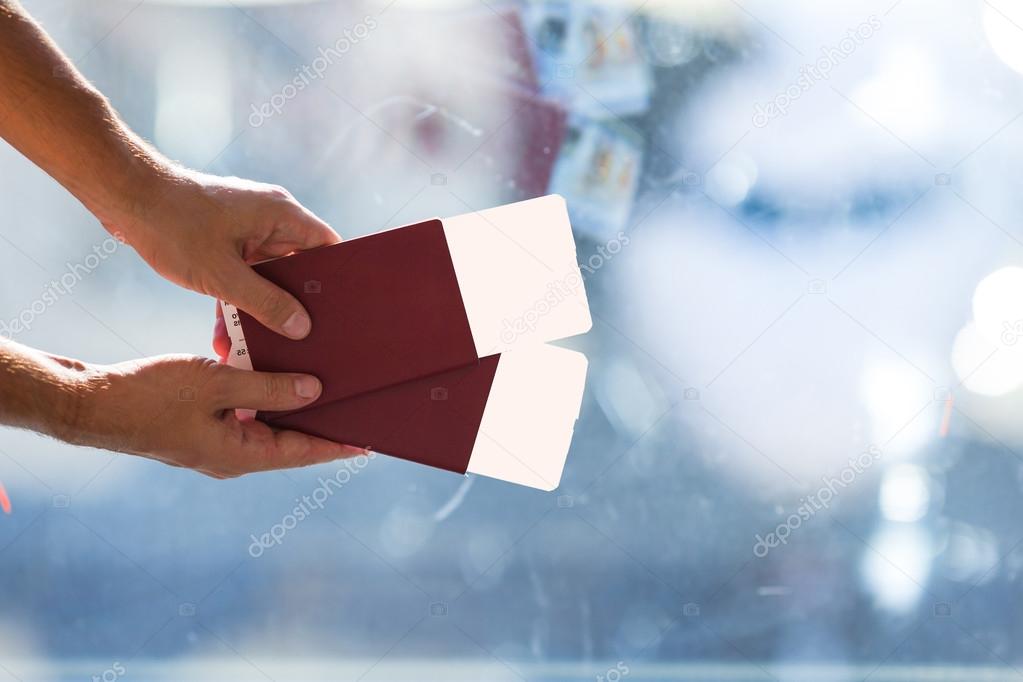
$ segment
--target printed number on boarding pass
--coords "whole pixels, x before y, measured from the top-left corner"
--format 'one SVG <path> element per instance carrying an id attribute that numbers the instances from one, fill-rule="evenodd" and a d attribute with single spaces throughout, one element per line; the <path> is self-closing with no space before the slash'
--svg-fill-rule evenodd
<path id="1" fill-rule="evenodd" d="M 225 301 L 220 301 L 227 331 L 231 342 L 231 347 L 227 359 L 227 365 L 240 369 L 252 370 L 252 365 L 243 333 L 240 316 L 236 306 Z"/>

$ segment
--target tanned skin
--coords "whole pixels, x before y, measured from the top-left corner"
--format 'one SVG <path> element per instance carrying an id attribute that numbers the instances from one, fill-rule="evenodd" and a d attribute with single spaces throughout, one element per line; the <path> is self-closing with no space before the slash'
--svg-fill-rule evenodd
<path id="1" fill-rule="evenodd" d="M 127 128 L 105 97 L 87 82 L 44 31 L 15 0 L 0 0 L 0 136 L 72 193 L 110 233 L 131 246 L 159 274 L 178 285 L 235 304 L 278 333 L 294 339 L 304 338 L 311 329 L 310 317 L 294 297 L 257 275 L 250 263 L 340 241 L 336 233 L 280 187 L 234 178 L 218 177 L 190 170 L 168 160 Z M 68 442 L 140 455 L 221 478 L 257 471 L 314 464 L 356 454 L 363 450 L 237 418 L 234 409 L 289 410 L 312 403 L 321 393 L 320 381 L 309 375 L 245 372 L 199 356 L 161 356 L 104 367 L 49 354 L 0 338 L 0 424 L 31 429 Z M 218 320 L 214 346 L 222 359 L 229 345 L 222 320 Z"/>

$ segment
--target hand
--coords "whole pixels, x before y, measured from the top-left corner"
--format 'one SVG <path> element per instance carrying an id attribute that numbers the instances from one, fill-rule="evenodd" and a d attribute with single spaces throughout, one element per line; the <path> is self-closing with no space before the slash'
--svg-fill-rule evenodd
<path id="1" fill-rule="evenodd" d="M 303 207 L 283 188 L 236 178 L 225 178 L 174 168 L 157 172 L 157 178 L 134 203 L 131 210 L 100 218 L 106 228 L 113 233 L 122 235 L 154 269 L 170 281 L 198 292 L 231 302 L 250 314 L 267 327 L 290 338 L 302 339 L 310 332 L 311 324 L 308 314 L 293 296 L 259 276 L 249 265 L 255 262 L 341 241 L 338 235 L 320 219 Z"/>
<path id="2" fill-rule="evenodd" d="M 56 435 L 70 442 L 145 456 L 171 465 L 189 468 L 215 478 L 229 478 L 252 472 L 306 466 L 365 453 L 365 449 L 342 445 L 289 430 L 275 430 L 262 422 L 237 419 L 234 408 L 262 410 L 292 410 L 312 403 L 321 393 L 320 381 L 309 375 L 253 372 L 235 369 L 208 359 L 190 356 L 163 356 L 98 368 L 51 356 L 75 375 L 76 408 L 65 432 Z"/>

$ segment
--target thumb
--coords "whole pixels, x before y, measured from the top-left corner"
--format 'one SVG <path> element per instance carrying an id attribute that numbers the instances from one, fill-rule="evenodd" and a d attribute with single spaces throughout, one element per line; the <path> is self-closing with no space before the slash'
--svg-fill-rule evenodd
<path id="1" fill-rule="evenodd" d="M 229 279 L 221 288 L 220 297 L 242 309 L 268 328 L 291 339 L 302 339 L 308 335 L 312 325 L 308 314 L 295 297 L 262 277 L 249 266 L 240 261 L 228 272 Z"/>

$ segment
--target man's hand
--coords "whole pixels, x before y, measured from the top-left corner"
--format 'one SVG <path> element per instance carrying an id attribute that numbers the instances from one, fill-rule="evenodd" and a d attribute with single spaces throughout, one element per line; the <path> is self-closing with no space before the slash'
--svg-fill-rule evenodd
<path id="1" fill-rule="evenodd" d="M 284 188 L 240 179 L 211 176 L 168 166 L 158 174 L 158 180 L 150 185 L 146 195 L 137 198 L 132 209 L 99 216 L 110 233 L 121 235 L 159 273 L 176 284 L 232 303 L 249 313 L 267 327 L 290 338 L 301 339 L 310 332 L 311 322 L 306 312 L 294 297 L 256 274 L 249 264 L 293 252 L 339 242 L 339 236 L 320 219 L 303 207 Z"/>
<path id="2" fill-rule="evenodd" d="M 190 468 L 218 479 L 254 472 L 311 465 L 364 453 L 365 449 L 346 446 L 292 431 L 276 430 L 261 422 L 238 420 L 234 408 L 261 410 L 291 410 L 310 404 L 320 395 L 320 381 L 308 375 L 260 373 L 235 369 L 208 359 L 189 356 L 163 356 L 109 366 L 91 365 L 39 352 L 11 342 L 0 343 L 0 423 L 31 428 L 72 443 L 145 456 L 172 465 Z"/>
<path id="3" fill-rule="evenodd" d="M 339 444 L 292 431 L 274 430 L 263 422 L 238 420 L 234 408 L 261 410 L 293 410 L 312 403 L 320 394 L 320 382 L 312 376 L 295 374 L 275 374 L 237 370 L 204 358 L 185 356 L 164 356 L 97 369 L 86 382 L 72 434 L 108 449 L 139 454 L 173 465 L 189 468 L 219 479 L 254 472 L 312 465 L 366 452 L 362 449 Z"/>
<path id="4" fill-rule="evenodd" d="M 308 315 L 293 297 L 259 277 L 247 266 L 252 262 L 339 241 L 337 235 L 281 188 L 234 178 L 221 178 L 179 168 L 132 132 L 120 119 L 108 101 L 73 66 L 41 29 L 14 0 L 0 0 L 0 135 L 69 190 L 112 232 L 132 245 L 157 272 L 179 285 L 232 302 L 272 329 L 291 338 L 305 338 L 311 327 Z"/>

